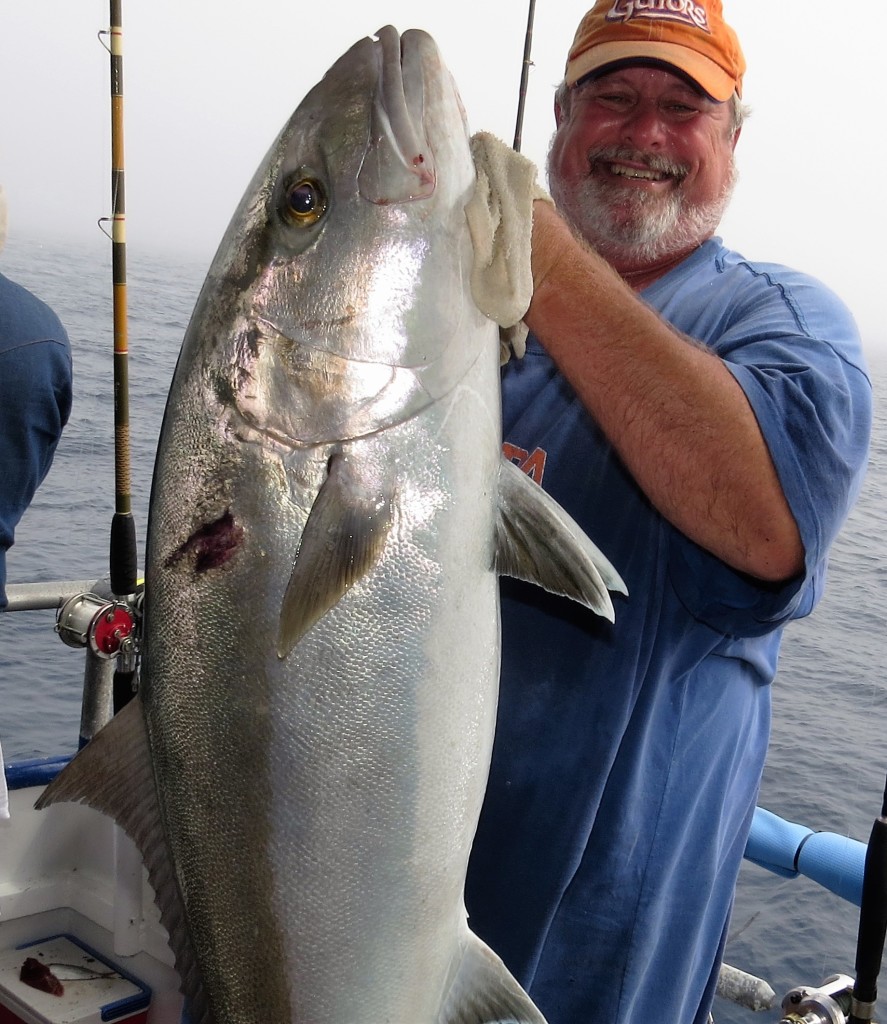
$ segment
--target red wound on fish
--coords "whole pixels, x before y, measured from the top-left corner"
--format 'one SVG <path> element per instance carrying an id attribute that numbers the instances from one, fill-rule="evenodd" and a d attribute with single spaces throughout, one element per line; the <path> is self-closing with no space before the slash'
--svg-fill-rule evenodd
<path id="1" fill-rule="evenodd" d="M 184 558 L 193 556 L 195 572 L 201 573 L 224 564 L 231 558 L 242 541 L 244 532 L 242 527 L 236 523 L 230 509 L 216 520 L 200 527 L 174 552 L 165 560 L 165 566 L 170 567 Z"/>
<path id="2" fill-rule="evenodd" d="M 49 967 L 32 957 L 27 957 L 21 968 L 19 978 L 21 982 L 35 989 L 57 996 L 62 996 L 65 988 Z"/>

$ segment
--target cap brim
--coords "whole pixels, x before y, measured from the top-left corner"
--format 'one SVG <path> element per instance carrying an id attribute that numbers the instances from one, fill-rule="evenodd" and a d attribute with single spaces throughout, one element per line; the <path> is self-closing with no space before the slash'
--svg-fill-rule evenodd
<path id="1" fill-rule="evenodd" d="M 669 43 L 659 42 L 622 41 L 598 44 L 568 61 L 566 83 L 571 87 L 583 77 L 608 65 L 618 62 L 623 63 L 632 59 L 658 61 L 675 67 L 686 75 L 714 100 L 721 102 L 728 100 L 737 90 L 737 84 L 733 77 L 712 60 L 688 48 Z"/>

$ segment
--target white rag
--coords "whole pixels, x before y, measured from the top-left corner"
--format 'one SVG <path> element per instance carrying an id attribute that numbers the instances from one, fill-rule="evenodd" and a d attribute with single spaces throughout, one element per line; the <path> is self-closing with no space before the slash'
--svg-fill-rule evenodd
<path id="1" fill-rule="evenodd" d="M 481 311 L 500 326 L 501 362 L 506 362 L 512 353 L 519 358 L 525 353 L 527 329 L 522 320 L 530 304 L 533 292 L 531 261 L 531 243 L 534 199 L 552 200 L 538 184 L 536 165 L 491 134 L 480 131 L 471 138 L 471 149 L 476 168 L 477 183 L 474 195 L 466 206 L 466 214 L 474 250 L 474 263 L 471 276 L 472 297 Z"/>

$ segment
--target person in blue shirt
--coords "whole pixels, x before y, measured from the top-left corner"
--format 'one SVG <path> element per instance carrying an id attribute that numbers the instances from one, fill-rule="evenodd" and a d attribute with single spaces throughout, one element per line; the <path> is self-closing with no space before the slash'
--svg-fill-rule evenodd
<path id="1" fill-rule="evenodd" d="M 45 303 L 23 287 L 0 274 L 0 612 L 6 607 L 6 553 L 13 543 L 15 529 L 50 468 L 59 438 L 70 414 L 72 399 L 72 360 L 68 337 L 56 314 Z M 5 237 L 5 199 L 0 189 L 0 248 Z"/>
<path id="2" fill-rule="evenodd" d="M 769 738 L 770 694 L 783 627 L 812 610 L 823 590 L 828 550 L 861 488 L 871 424 L 871 391 L 853 318 L 839 299 L 817 280 L 788 268 L 752 261 L 726 248 L 715 233 L 735 179 L 734 149 L 743 124 L 743 53 L 716 0 L 676 3 L 599 0 L 580 22 L 556 99 L 557 126 L 549 157 L 549 184 L 554 203 L 535 201 L 532 240 L 533 298 L 525 318 L 530 331 L 525 357 L 509 361 L 503 376 L 504 451 L 577 520 L 625 579 L 629 596 L 614 595 L 616 622 L 612 626 L 571 603 L 514 580 L 502 580 L 503 659 L 500 704 L 489 785 L 470 862 L 466 898 L 471 926 L 506 962 L 552 1024 L 706 1024 L 712 1004 L 737 876 L 757 797 Z"/>

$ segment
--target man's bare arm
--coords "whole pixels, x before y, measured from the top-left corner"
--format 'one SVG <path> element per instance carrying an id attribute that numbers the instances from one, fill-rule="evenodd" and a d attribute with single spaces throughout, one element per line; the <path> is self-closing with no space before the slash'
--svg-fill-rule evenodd
<path id="1" fill-rule="evenodd" d="M 579 243 L 548 202 L 534 203 L 533 254 L 534 297 L 525 319 L 607 436 L 654 506 L 686 535 L 736 569 L 766 581 L 783 581 L 803 569 L 804 548 L 755 416 L 740 386 L 717 355 L 678 334 L 644 303 L 605 261 Z"/>

